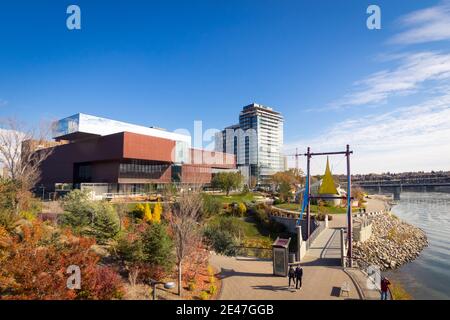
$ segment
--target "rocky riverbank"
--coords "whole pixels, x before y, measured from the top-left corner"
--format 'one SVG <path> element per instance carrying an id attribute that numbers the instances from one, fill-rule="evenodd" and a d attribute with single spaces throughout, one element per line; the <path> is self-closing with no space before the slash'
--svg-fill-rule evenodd
<path id="1" fill-rule="evenodd" d="M 358 261 L 362 261 L 366 264 L 379 266 L 381 270 L 391 269 L 395 269 L 417 258 L 420 253 L 428 244 L 427 238 L 424 231 L 407 223 L 402 221 L 392 214 L 385 213 L 374 217 L 372 221 L 372 235 L 368 240 L 362 243 L 358 242 L 353 242 L 353 252 L 354 258 Z"/>

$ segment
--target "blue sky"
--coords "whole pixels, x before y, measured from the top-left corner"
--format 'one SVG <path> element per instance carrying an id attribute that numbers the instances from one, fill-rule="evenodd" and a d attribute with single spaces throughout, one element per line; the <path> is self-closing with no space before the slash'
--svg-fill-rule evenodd
<path id="1" fill-rule="evenodd" d="M 203 120 L 203 128 L 222 128 L 236 122 L 241 107 L 253 101 L 273 107 L 285 116 L 285 151 L 290 155 L 296 147 L 303 151 L 309 144 L 315 150 L 341 149 L 348 142 L 355 149 L 354 168 L 356 172 L 373 172 L 450 169 L 450 5 L 448 1 L 412 1 L 408 0 L 382 1 L 267 1 L 263 0 L 155 1 L 19 1 L 0 2 L 0 117 L 15 116 L 30 123 L 36 123 L 41 119 L 57 119 L 79 112 L 83 112 L 144 125 L 154 125 L 172 130 L 186 128 L 192 131 L 194 120 Z M 66 28 L 66 7 L 75 3 L 81 7 L 82 30 L 70 31 Z M 366 26 L 368 4 L 379 4 L 382 14 L 382 30 L 368 30 Z M 342 159 L 332 160 L 335 172 L 344 170 Z M 324 165 L 319 162 L 314 170 L 321 171 Z"/>

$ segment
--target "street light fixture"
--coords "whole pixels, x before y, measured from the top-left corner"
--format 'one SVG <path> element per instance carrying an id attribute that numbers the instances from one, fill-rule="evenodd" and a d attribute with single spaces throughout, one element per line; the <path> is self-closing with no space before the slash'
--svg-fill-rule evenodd
<path id="1" fill-rule="evenodd" d="M 45 187 L 42 183 L 40 187 L 42 191 L 42 199 L 44 202 L 45 198 Z"/>
<path id="2" fill-rule="evenodd" d="M 164 285 L 164 288 L 167 289 L 171 289 L 175 288 L 176 285 L 175 282 L 162 282 L 151 279 L 150 280 L 150 285 L 152 286 L 153 296 L 153 300 L 157 300 L 156 289 L 158 284 L 159 285 Z"/>

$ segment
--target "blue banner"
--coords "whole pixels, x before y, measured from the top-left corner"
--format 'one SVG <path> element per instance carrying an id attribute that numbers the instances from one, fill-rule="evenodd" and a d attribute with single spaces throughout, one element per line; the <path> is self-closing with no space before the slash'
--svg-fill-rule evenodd
<path id="1" fill-rule="evenodd" d="M 303 197 L 303 201 L 301 210 L 299 219 L 297 221 L 297 225 L 300 225 L 303 215 L 307 207 L 309 201 L 308 186 L 309 177 L 307 176 L 306 178 L 305 189 Z"/>

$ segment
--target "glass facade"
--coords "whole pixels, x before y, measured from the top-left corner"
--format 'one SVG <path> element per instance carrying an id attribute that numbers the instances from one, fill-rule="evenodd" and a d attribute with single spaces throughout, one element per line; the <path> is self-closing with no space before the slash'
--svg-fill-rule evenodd
<path id="1" fill-rule="evenodd" d="M 186 161 L 188 154 L 187 150 L 191 145 L 191 137 L 188 135 L 172 132 L 156 128 L 137 125 L 80 113 L 75 115 L 62 119 L 53 123 L 52 137 L 56 139 L 56 138 L 75 133 L 103 136 L 123 132 L 128 132 L 150 136 L 172 140 L 177 142 L 177 150 L 176 157 L 179 157 L 180 161 Z"/>
<path id="2" fill-rule="evenodd" d="M 190 161 L 190 159 L 189 144 L 183 141 L 176 141 L 175 154 L 175 163 L 189 163 Z"/>
<path id="3" fill-rule="evenodd" d="M 89 163 L 76 163 L 74 167 L 74 179 L 75 183 L 90 182 L 91 182 L 92 178 L 92 171 L 91 164 Z"/>
<path id="4" fill-rule="evenodd" d="M 249 165 L 250 163 L 250 139 L 247 135 L 245 138 L 245 165 Z"/>
<path id="5" fill-rule="evenodd" d="M 182 166 L 178 165 L 173 165 L 172 168 L 172 177 L 171 175 L 172 182 L 173 182 L 177 183 L 181 181 L 182 173 Z"/>
<path id="6" fill-rule="evenodd" d="M 156 184 L 115 184 L 117 185 L 111 184 L 112 188 L 111 187 L 109 192 L 115 193 L 116 192 L 120 194 L 131 194 L 142 193 L 146 193 L 160 189 L 160 186 Z"/>
<path id="7" fill-rule="evenodd" d="M 237 158 L 237 165 L 241 167 L 250 167 L 251 176 L 256 178 L 258 184 L 263 184 L 276 172 L 283 171 L 285 166 L 284 159 L 282 152 L 283 142 L 283 118 L 280 113 L 274 111 L 270 108 L 256 104 L 252 104 L 244 107 L 239 116 L 239 124 L 229 127 L 216 135 L 216 151 L 226 148 L 227 152 L 233 151 Z"/>
<path id="8" fill-rule="evenodd" d="M 79 114 L 78 114 L 63 119 L 55 122 L 52 125 L 52 136 L 54 137 L 58 137 L 78 132 L 79 130 L 79 125 L 80 119 Z"/>
<path id="9" fill-rule="evenodd" d="M 119 172 L 119 176 L 122 178 L 129 178 L 152 179 L 158 179 L 170 166 L 170 164 L 159 164 L 151 161 L 139 160 L 131 160 L 129 161 L 120 163 Z"/>

